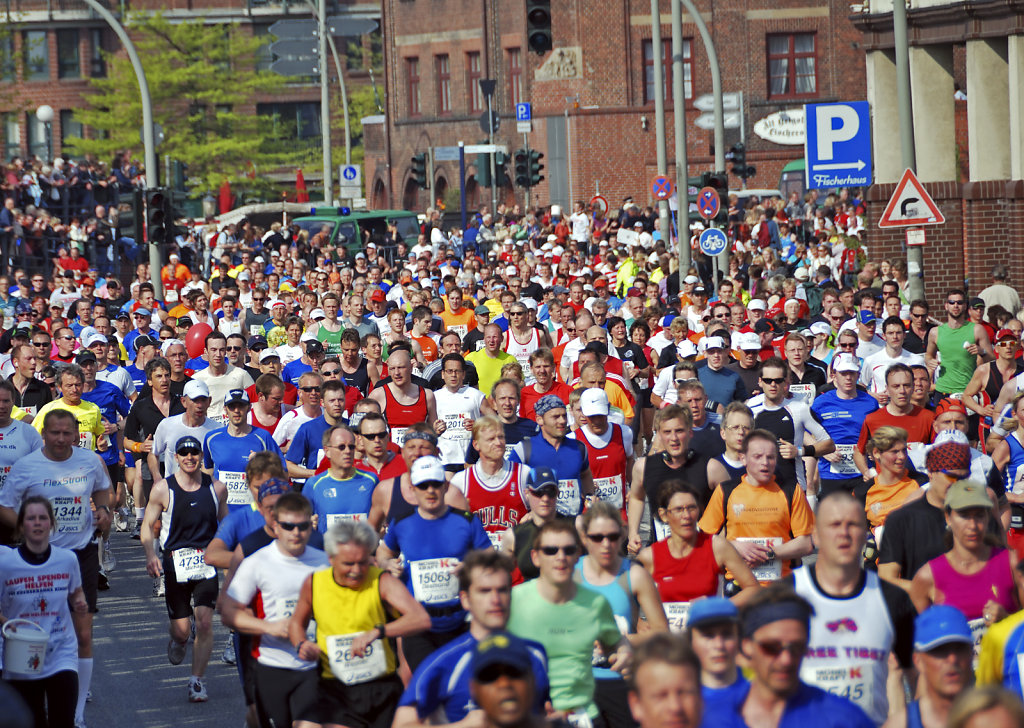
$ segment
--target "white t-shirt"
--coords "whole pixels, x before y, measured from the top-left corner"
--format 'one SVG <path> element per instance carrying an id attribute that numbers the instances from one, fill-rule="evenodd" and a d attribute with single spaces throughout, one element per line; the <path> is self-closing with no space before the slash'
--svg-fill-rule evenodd
<path id="1" fill-rule="evenodd" d="M 571 226 L 571 237 L 573 241 L 586 243 L 589 239 L 590 223 L 588 216 L 582 212 L 571 214 L 569 219 Z"/>
<path id="2" fill-rule="evenodd" d="M 184 424 L 185 413 L 169 417 L 160 422 L 153 436 L 153 454 L 164 463 L 164 478 L 178 471 L 178 464 L 175 458 L 174 447 L 183 436 L 191 435 L 197 438 L 200 443 L 204 443 L 206 435 L 221 426 L 215 421 L 208 418 L 199 427 L 189 427 Z"/>
<path id="3" fill-rule="evenodd" d="M 221 375 L 215 375 L 210 367 L 194 373 L 193 378 L 205 382 L 210 390 L 211 401 L 207 413 L 208 418 L 219 421 L 221 426 L 225 425 L 227 420 L 221 421 L 224 414 L 224 400 L 228 392 L 233 389 L 246 389 L 254 383 L 248 372 L 243 369 L 227 363 L 227 371 Z"/>
<path id="4" fill-rule="evenodd" d="M 111 489 L 107 466 L 95 452 L 74 446 L 68 460 L 54 461 L 46 457 L 41 448 L 20 459 L 12 466 L 0 496 L 0 505 L 17 511 L 25 497 L 32 495 L 42 495 L 51 501 L 57 520 L 57 527 L 50 539 L 51 544 L 73 550 L 81 549 L 90 543 L 94 530 L 94 523 L 89 501 L 93 493 Z"/>
<path id="5" fill-rule="evenodd" d="M 468 444 L 472 436 L 471 430 L 466 427 L 467 420 L 477 420 L 481 415 L 481 406 L 485 398 L 482 391 L 464 384 L 459 390 L 453 393 L 444 387 L 434 392 L 438 418 L 445 422 L 447 429 L 438 439 L 441 461 L 446 465 L 464 464 Z"/>
<path id="6" fill-rule="evenodd" d="M 301 587 L 307 576 L 318 570 L 328 567 L 329 563 L 324 552 L 308 546 L 300 557 L 293 557 L 283 552 L 275 541 L 256 551 L 241 562 L 228 588 L 228 596 L 240 603 L 247 605 L 259 594 L 263 613 L 255 615 L 270 622 L 291 618 L 297 604 Z M 315 669 L 319 662 L 300 660 L 289 640 L 268 636 L 260 636 L 257 647 L 258 661 L 267 666 L 303 671 Z M 309 640 L 315 641 L 315 624 L 311 621 L 307 634 Z"/>
<path id="7" fill-rule="evenodd" d="M 290 346 L 286 344 L 277 347 L 276 351 L 280 357 L 282 365 L 285 365 L 302 357 L 303 350 L 301 346 L 302 345 Z"/>
<path id="8" fill-rule="evenodd" d="M 306 414 L 303 407 L 300 406 L 283 414 L 276 427 L 273 434 L 273 438 L 278 445 L 284 451 L 295 436 L 300 426 L 306 422 L 319 417 L 321 413 L 318 413 L 315 417 L 311 417 Z"/>
<path id="9" fill-rule="evenodd" d="M 18 420 L 13 420 L 7 428 L 0 428 L 0 491 L 4 486 L 7 476 L 14 464 L 30 453 L 40 449 L 43 445 L 42 438 L 36 429 L 30 425 Z"/>
<path id="10" fill-rule="evenodd" d="M 875 393 L 884 392 L 886 388 L 885 376 L 887 371 L 893 364 L 902 363 L 908 366 L 925 365 L 924 356 L 915 354 L 903 349 L 898 357 L 892 357 L 888 355 L 887 350 L 884 348 L 864 359 L 861 370 L 860 383 L 867 388 L 869 392 Z"/>
<path id="11" fill-rule="evenodd" d="M 65 670 L 78 671 L 78 643 L 71 617 L 68 597 L 83 585 L 78 560 L 71 550 L 52 546 L 49 558 L 43 564 L 35 565 L 26 562 L 17 549 L 0 548 L 0 610 L 7 619 L 26 618 L 37 624 L 49 634 L 41 671 L 33 674 L 19 674 L 3 670 L 4 679 L 36 679 L 45 678 Z"/>

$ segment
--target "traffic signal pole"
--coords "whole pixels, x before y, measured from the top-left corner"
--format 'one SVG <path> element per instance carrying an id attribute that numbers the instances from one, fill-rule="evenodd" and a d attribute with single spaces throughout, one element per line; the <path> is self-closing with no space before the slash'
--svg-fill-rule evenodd
<path id="1" fill-rule="evenodd" d="M 524 132 L 523 137 L 524 144 L 523 148 L 525 152 L 527 161 L 527 175 L 529 175 L 530 155 L 530 149 L 528 139 L 528 134 Z M 525 186 L 524 197 L 524 210 L 527 211 L 530 209 L 530 203 L 531 197 L 530 190 L 531 188 L 529 184 Z M 513 174 L 515 171 L 514 167 L 515 162 L 513 156 Z"/>
<path id="2" fill-rule="evenodd" d="M 677 209 L 677 241 L 679 260 L 679 273 L 680 291 L 683 291 L 683 280 L 688 274 L 691 263 L 688 184 L 685 113 L 682 22 L 682 11 L 679 2 L 673 1 L 671 5 L 672 31 L 672 68 L 676 177 Z"/>

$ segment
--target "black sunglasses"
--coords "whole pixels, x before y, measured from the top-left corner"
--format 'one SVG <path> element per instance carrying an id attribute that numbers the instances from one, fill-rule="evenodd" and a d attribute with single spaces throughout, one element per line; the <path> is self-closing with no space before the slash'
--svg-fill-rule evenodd
<path id="1" fill-rule="evenodd" d="M 439 481 L 426 481 L 422 482 L 413 484 L 415 489 L 422 490 L 427 490 L 431 488 L 441 489 L 445 487 L 446 483 Z"/>
<path id="2" fill-rule="evenodd" d="M 200 449 L 190 448 L 177 451 L 177 455 L 188 456 L 201 455 L 202 451 Z"/>
<path id="3" fill-rule="evenodd" d="M 311 521 L 305 521 L 298 523 L 294 523 L 278 521 L 276 522 L 285 530 L 290 532 L 296 529 L 303 532 L 309 530 L 312 526 Z"/>
<path id="4" fill-rule="evenodd" d="M 574 556 L 578 554 L 580 548 L 575 544 L 564 546 L 541 546 L 539 550 L 544 554 L 550 556 L 554 556 L 561 552 L 568 556 Z"/>
<path id="5" fill-rule="evenodd" d="M 621 538 L 621 532 L 614 533 L 605 533 L 587 534 L 588 539 L 597 543 L 601 543 L 605 541 L 616 542 Z"/>
<path id="6" fill-rule="evenodd" d="M 364 438 L 370 440 L 383 440 L 387 439 L 388 435 L 387 431 L 381 431 L 383 432 L 365 433 L 358 433 Z"/>
<path id="7" fill-rule="evenodd" d="M 302 391 L 308 393 L 319 391 L 319 386 L 303 386 L 298 388 Z"/>
<path id="8" fill-rule="evenodd" d="M 525 673 L 521 670 L 511 665 L 505 664 L 493 664 L 483 669 L 474 677 L 474 681 L 480 684 L 491 684 L 503 677 L 516 680 L 520 680 L 525 677 Z"/>
<path id="9" fill-rule="evenodd" d="M 767 384 L 772 384 L 776 385 L 785 382 L 785 377 L 773 378 L 765 377 L 761 377 L 762 381 Z"/>

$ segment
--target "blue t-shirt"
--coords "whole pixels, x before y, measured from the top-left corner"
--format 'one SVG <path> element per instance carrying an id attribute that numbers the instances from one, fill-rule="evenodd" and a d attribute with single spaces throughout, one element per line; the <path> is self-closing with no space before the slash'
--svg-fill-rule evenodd
<path id="1" fill-rule="evenodd" d="M 259 510 L 253 503 L 246 507 L 231 511 L 219 524 L 215 538 L 222 540 L 230 551 L 234 551 L 238 544 L 247 536 L 265 525 L 265 520 Z"/>
<path id="2" fill-rule="evenodd" d="M 303 423 L 298 429 L 290 445 L 286 457 L 288 461 L 300 466 L 316 470 L 323 456 L 322 439 L 324 434 L 331 426 L 327 422 L 323 414 L 315 419 Z"/>
<path id="3" fill-rule="evenodd" d="M 806 728 L 810 726 L 817 728 L 874 728 L 874 724 L 861 708 L 847 699 L 829 693 L 819 688 L 801 682 L 797 691 L 787 702 L 777 728 Z M 701 728 L 748 728 L 742 716 L 741 710 L 749 690 L 749 684 L 746 689 L 734 691 L 711 704 L 705 704 Z"/>
<path id="4" fill-rule="evenodd" d="M 186 363 L 186 368 L 195 371 L 200 371 L 209 368 L 209 362 L 201 356 L 188 360 Z"/>
<path id="5" fill-rule="evenodd" d="M 697 369 L 698 379 L 704 387 L 709 400 L 726 404 L 733 401 L 742 401 L 748 398 L 748 393 L 741 377 L 734 371 L 726 368 L 716 371 L 707 366 L 702 366 Z"/>
<path id="6" fill-rule="evenodd" d="M 127 417 L 131 404 L 120 389 L 109 383 L 96 380 L 94 390 L 82 392 L 82 399 L 96 404 L 100 409 L 102 415 L 109 423 L 117 423 L 119 414 L 123 417 Z M 107 465 L 117 464 L 119 460 L 119 453 L 116 436 L 109 436 L 111 446 L 106 450 L 98 453 Z"/>
<path id="7" fill-rule="evenodd" d="M 866 416 L 879 408 L 878 400 L 858 388 L 854 399 L 841 399 L 836 390 L 826 392 L 815 398 L 810 407 L 811 412 L 821 424 L 836 445 L 856 445 Z M 852 465 L 852 461 L 844 457 L 843 461 L 834 464 L 823 458 L 819 458 L 819 471 L 821 479 L 844 479 L 859 476 L 859 472 Z M 844 448 L 839 448 L 841 455 Z"/>
<path id="8" fill-rule="evenodd" d="M 224 483 L 228 491 L 228 512 L 249 507 L 251 499 L 245 472 L 248 461 L 255 452 L 270 451 L 278 456 L 285 467 L 284 457 L 279 447 L 268 432 L 259 428 L 252 427 L 246 435 L 236 437 L 229 434 L 227 426 L 212 431 L 206 437 L 203 445 L 204 467 L 214 469 L 214 478 Z"/>
<path id="9" fill-rule="evenodd" d="M 564 438 L 557 450 L 546 439 L 542 433 L 522 441 L 514 447 L 509 457 L 511 461 L 528 465 L 532 468 L 544 466 L 550 467 L 555 473 L 559 481 L 559 494 L 556 508 L 560 516 L 574 517 L 583 511 L 583 501 L 580 480 L 582 472 L 589 470 L 589 461 L 585 444 L 579 440 L 571 438 Z"/>
<path id="10" fill-rule="evenodd" d="M 457 628 L 465 621 L 466 613 L 459 604 L 457 578 L 453 571 L 454 564 L 430 564 L 436 560 L 460 560 L 471 550 L 493 548 L 480 520 L 470 513 L 449 508 L 445 515 L 436 519 L 426 519 L 415 509 L 409 516 L 390 522 L 384 543 L 391 552 L 404 554 L 405 566 L 402 577 L 407 589 L 430 611 L 444 610 L 443 614 L 431 613 L 431 632 L 449 632 Z"/>
<path id="11" fill-rule="evenodd" d="M 710 705 L 722 702 L 727 702 L 735 701 L 738 695 L 746 696 L 749 689 L 749 682 L 739 670 L 737 670 L 737 680 L 730 685 L 722 688 L 713 688 L 702 685 L 701 689 L 706 711 Z"/>
<path id="12" fill-rule="evenodd" d="M 468 712 L 478 707 L 472 700 L 469 686 L 470 678 L 469 665 L 471 655 L 478 642 L 471 633 L 467 632 L 434 652 L 418 667 L 399 702 L 399 706 L 414 706 L 420 719 L 425 720 L 434 714 L 438 708 L 443 708 L 448 723 L 454 723 L 465 718 Z M 543 644 L 525 639 L 530 653 L 535 688 L 535 709 L 543 715 L 543 707 L 548 698 L 547 656 Z"/>
<path id="13" fill-rule="evenodd" d="M 133 364 L 129 365 L 125 368 L 131 378 L 136 389 L 136 393 L 140 392 L 147 383 L 147 378 L 144 370 L 140 369 Z"/>
<path id="14" fill-rule="evenodd" d="M 303 488 L 303 493 L 312 504 L 313 512 L 318 518 L 317 531 L 324 534 L 333 521 L 331 517 L 341 515 L 356 516 L 358 520 L 365 520 L 369 515 L 373 492 L 379 479 L 367 472 L 356 469 L 352 477 L 345 480 L 337 480 L 327 471 L 309 478 Z"/>
<path id="15" fill-rule="evenodd" d="M 302 362 L 301 358 L 292 361 L 285 365 L 282 372 L 282 378 L 285 381 L 297 386 L 298 380 L 304 373 L 312 371 L 312 365 Z"/>

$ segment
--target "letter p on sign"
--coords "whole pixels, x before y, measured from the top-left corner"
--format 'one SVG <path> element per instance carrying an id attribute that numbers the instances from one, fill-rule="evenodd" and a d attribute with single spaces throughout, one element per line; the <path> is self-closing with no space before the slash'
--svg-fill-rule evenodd
<path id="1" fill-rule="evenodd" d="M 835 144 L 850 141 L 856 136 L 859 129 L 859 119 L 855 109 L 847 105 L 820 105 L 815 108 L 817 135 L 817 160 L 833 160 L 835 156 L 833 148 Z"/>

